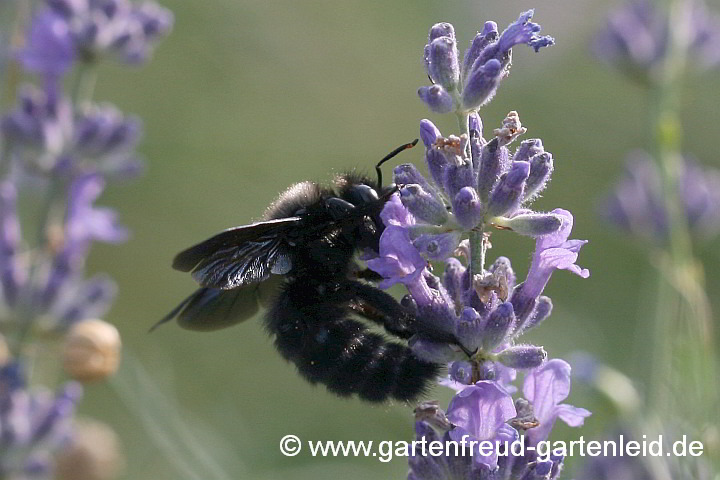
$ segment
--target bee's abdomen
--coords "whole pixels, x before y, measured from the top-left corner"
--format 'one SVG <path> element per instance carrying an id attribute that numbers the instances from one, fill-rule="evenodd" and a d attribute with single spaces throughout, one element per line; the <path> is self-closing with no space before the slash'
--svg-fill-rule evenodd
<path id="1" fill-rule="evenodd" d="M 323 383 L 333 392 L 342 396 L 356 394 L 365 400 L 379 402 L 391 398 L 403 401 L 415 399 L 429 387 L 438 374 L 438 365 L 425 362 L 415 357 L 407 346 L 389 341 L 381 335 L 370 331 L 364 324 L 348 317 L 349 311 L 345 306 L 335 304 L 328 298 L 314 294 L 314 287 L 300 282 L 291 282 L 283 292 L 268 313 L 267 324 L 270 333 L 274 335 L 277 348 L 284 357 L 295 364 L 302 375 L 312 383 Z"/>

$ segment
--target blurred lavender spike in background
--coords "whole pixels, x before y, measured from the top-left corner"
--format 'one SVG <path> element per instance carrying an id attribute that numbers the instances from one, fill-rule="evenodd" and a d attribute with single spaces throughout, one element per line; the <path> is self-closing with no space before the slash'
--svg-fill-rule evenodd
<path id="1" fill-rule="evenodd" d="M 61 0 L 47 0 L 48 8 L 64 19 L 68 27 L 75 51 L 80 59 L 93 60 L 106 54 L 117 57 L 122 62 L 132 64 L 145 62 L 149 57 L 156 43 L 170 32 L 173 24 L 172 13 L 153 2 L 136 3 L 128 0 L 116 0 L 100 2 L 86 0 L 74 2 Z"/>
<path id="2" fill-rule="evenodd" d="M 71 419 L 77 404 L 82 396 L 82 388 L 78 383 L 72 382 L 66 383 L 55 396 L 41 388 L 31 389 L 27 387 L 27 379 L 24 366 L 16 361 L 0 367 L 0 424 L 2 428 L 0 439 L 0 472 L 9 478 L 28 478 L 23 475 L 36 473 L 29 478 L 48 479 L 52 478 L 52 470 L 51 453 L 67 444 L 71 437 Z"/>
<path id="3" fill-rule="evenodd" d="M 667 17 L 659 5 L 649 0 L 631 0 L 610 14 L 606 26 L 597 33 L 592 46 L 592 50 L 596 57 L 632 77 L 645 83 L 657 81 L 661 73 L 662 63 L 668 54 L 669 38 Z M 694 60 L 698 67 L 707 69 L 716 68 L 720 63 L 720 16 L 709 11 L 703 0 L 695 0 L 687 3 L 692 9 L 687 42 L 688 56 Z"/>
<path id="4" fill-rule="evenodd" d="M 666 245 L 669 240 L 668 215 L 665 206 L 660 175 L 656 163 L 647 153 L 639 151 L 628 156 L 625 175 L 618 181 L 613 191 L 609 193 L 600 206 L 600 214 L 607 221 L 618 228 L 643 240 L 659 245 Z M 682 165 L 677 194 L 683 208 L 683 213 L 692 234 L 699 240 L 709 240 L 720 234 L 720 171 L 712 168 L 705 168 L 692 161 L 685 159 Z"/>

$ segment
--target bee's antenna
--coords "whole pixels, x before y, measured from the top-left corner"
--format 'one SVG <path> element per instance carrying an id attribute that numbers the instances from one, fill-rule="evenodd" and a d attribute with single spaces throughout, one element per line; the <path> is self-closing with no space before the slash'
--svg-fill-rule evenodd
<path id="1" fill-rule="evenodd" d="M 403 151 L 410 148 L 414 147 L 418 143 L 418 139 L 416 139 L 409 143 L 400 146 L 395 149 L 378 162 L 376 166 L 377 178 L 377 189 L 379 193 L 382 189 L 382 172 L 380 168 L 382 164 L 391 159 Z"/>

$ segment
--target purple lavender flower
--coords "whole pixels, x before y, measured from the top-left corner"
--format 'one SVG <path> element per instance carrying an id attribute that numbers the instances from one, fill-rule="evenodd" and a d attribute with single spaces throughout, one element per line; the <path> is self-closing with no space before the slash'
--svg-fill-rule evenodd
<path id="1" fill-rule="evenodd" d="M 559 359 L 546 363 L 547 354 L 542 347 L 519 342 L 522 333 L 544 321 L 551 313 L 552 301 L 541 295 L 555 268 L 568 269 L 585 278 L 590 273 L 574 264 L 584 241 L 568 240 L 574 220 L 569 211 L 558 209 L 548 213 L 531 211 L 531 203 L 548 184 L 555 163 L 539 139 L 526 140 L 511 154 L 509 145 L 526 132 L 516 112 L 510 112 L 488 140 L 484 138 L 482 122 L 475 110 L 492 96 L 500 79 L 506 76 L 513 46 L 525 43 L 537 49 L 553 44 L 551 37 L 540 37 L 529 10 L 499 35 L 495 24 L 488 21 L 460 62 L 453 25 L 442 23 L 432 26 L 424 53 L 426 68 L 434 86 L 421 88 L 418 95 L 437 113 L 457 113 L 463 134 L 444 136 L 430 120 L 421 120 L 420 127 L 429 179 L 408 163 L 393 170 L 398 192 L 392 196 L 380 214 L 386 227 L 380 239 L 378 255 L 368 257 L 368 266 L 382 276 L 381 289 L 402 282 L 410 293 L 403 300 L 414 312 L 416 333 L 408 343 L 414 354 L 425 361 L 448 364 L 448 377 L 439 381 L 456 391 L 446 415 L 434 415 L 432 419 L 443 418 L 445 422 L 432 422 L 422 415 L 416 425 L 417 439 L 468 441 L 510 441 L 520 438 L 521 432 L 542 425 L 536 436 L 546 437 L 558 417 L 577 425 L 588 412 L 558 403 L 568 395 L 569 381 Z M 537 454 L 501 456 L 498 447 L 489 454 L 477 450 L 471 460 L 467 455 L 446 453 L 438 458 L 415 453 L 410 460 L 410 479 L 552 480 L 558 477 L 564 458 L 539 458 Z M 489 247 L 490 227 L 506 229 L 536 238 L 536 248 L 526 281 L 518 286 L 509 259 L 500 256 L 486 269 L 485 258 Z M 526 378 L 525 399 L 512 400 L 517 369 L 530 371 Z M 435 276 L 427 261 L 446 261 L 442 278 Z M 529 432 L 521 441 L 530 445 Z M 548 396 L 553 387 L 557 394 Z M 532 410 L 537 405 L 537 419 Z"/>
<path id="2" fill-rule="evenodd" d="M 30 27 L 26 46 L 18 53 L 18 57 L 26 71 L 42 74 L 49 77 L 59 77 L 66 73 L 75 59 L 75 53 L 69 26 L 63 17 L 49 10 L 45 10 L 36 15 L 33 19 Z"/>
<path id="3" fill-rule="evenodd" d="M 82 395 L 82 387 L 76 382 L 66 383 L 55 396 L 42 389 L 28 389 L 24 369 L 20 363 L 12 362 L 0 368 L 0 448 L 0 473 L 9 478 L 31 478 L 48 479 L 52 478 L 51 454 L 66 445 L 71 436 L 71 421 L 76 406 Z"/>
<path id="4" fill-rule="evenodd" d="M 64 237 L 62 246 L 53 259 L 46 284 L 43 288 L 42 295 L 42 303 L 46 308 L 51 306 L 56 300 L 61 289 L 67 286 L 67 282 L 77 281 L 76 277 L 81 271 L 90 246 L 93 241 L 101 241 L 111 243 L 119 243 L 125 241 L 128 235 L 127 230 L 118 223 L 116 213 L 109 208 L 94 208 L 93 203 L 99 196 L 104 188 L 105 181 L 95 173 L 77 178 L 70 187 L 69 196 L 69 203 L 64 230 Z"/>
<path id="5" fill-rule="evenodd" d="M 14 111 L 3 116 L 0 125 L 4 141 L 8 143 L 11 152 L 31 166 L 31 170 L 42 171 L 49 171 L 56 167 L 70 143 L 71 133 L 73 122 L 73 110 L 68 100 L 61 96 L 57 96 L 53 89 L 43 91 L 33 87 L 23 87 L 18 95 L 18 104 Z"/>
<path id="6" fill-rule="evenodd" d="M 459 442 L 465 437 L 469 440 L 499 442 L 513 442 L 518 433 L 505 423 L 517 414 L 511 395 L 495 382 L 489 381 L 481 381 L 462 390 L 451 400 L 447 413 L 447 418 L 456 427 L 450 431 L 450 438 Z M 484 464 L 493 469 L 497 466 L 498 454 L 496 450 L 485 457 L 478 448 L 473 456 L 475 461 Z"/>
<path id="7" fill-rule="evenodd" d="M 420 88 L 417 93 L 421 100 L 426 103 L 431 110 L 438 113 L 463 112 L 476 110 L 492 98 L 501 79 L 507 76 L 511 58 L 511 48 L 517 45 L 527 44 L 537 52 L 540 48 L 552 45 L 554 41 L 551 37 L 538 35 L 541 28 L 538 24 L 531 22 L 534 11 L 530 10 L 521 14 L 518 19 L 499 35 L 495 22 L 486 22 L 483 31 L 477 35 L 464 55 L 462 65 L 460 63 L 454 28 L 449 23 L 439 23 L 432 27 L 423 53 L 427 72 L 434 85 Z"/>
<path id="8" fill-rule="evenodd" d="M 597 34 L 593 44 L 593 52 L 600 59 L 632 77 L 644 82 L 656 81 L 668 52 L 669 42 L 668 17 L 651 0 L 632 0 L 616 10 L 610 15 L 606 27 Z M 708 69 L 720 66 L 720 17 L 708 11 L 703 1 L 695 0 L 692 4 L 692 9 L 687 42 L 689 54 L 696 58 L 699 66 Z"/>
<path id="9" fill-rule="evenodd" d="M 134 3 L 127 0 L 46 0 L 49 9 L 64 19 L 68 27 L 78 57 L 84 60 L 93 60 L 105 54 L 110 54 L 117 57 L 123 62 L 133 64 L 147 61 L 156 42 L 169 33 L 173 23 L 173 16 L 169 11 L 152 2 Z"/>
<path id="10" fill-rule="evenodd" d="M 569 269 L 586 278 L 588 272 L 574 265 L 578 251 L 585 242 L 567 240 L 572 228 L 572 215 L 561 208 L 546 214 L 533 212 L 525 207 L 550 177 L 552 156 L 543 150 L 540 140 L 524 142 L 511 159 L 508 153 L 490 169 L 491 158 L 524 131 L 516 112 L 511 112 L 490 142 L 482 140 L 476 158 L 466 158 L 466 137 L 444 137 L 428 119 L 421 122 L 421 135 L 426 146 L 425 158 L 434 181 L 425 180 L 412 165 L 401 165 L 395 169 L 395 181 L 400 187 L 400 194 L 392 197 L 381 215 L 387 227 L 380 239 L 379 255 L 368 262 L 368 266 L 383 276 L 382 289 L 399 282 L 405 284 L 417 306 L 419 325 L 435 334 L 411 340 L 411 346 L 418 356 L 429 361 L 443 362 L 458 357 L 459 350 L 472 354 L 476 368 L 467 381 L 466 369 L 455 368 L 456 373 L 462 370 L 466 384 L 484 379 L 483 369 L 493 370 L 492 364 L 524 369 L 538 367 L 547 355 L 541 347 L 517 344 L 517 338 L 528 325 L 535 326 L 549 315 L 551 302 L 539 298 L 553 271 L 558 268 Z M 503 258 L 488 271 L 470 275 L 467 268 L 455 259 L 442 282 L 425 268 L 427 260 L 440 260 L 450 257 L 459 245 L 462 232 L 492 223 L 537 238 L 536 252 L 527 280 L 517 288 L 509 261 Z M 533 165 L 539 165 L 534 174 L 533 195 L 523 195 Z M 459 346 L 441 346 L 448 334 L 454 336 Z M 477 189 L 481 186 L 491 187 L 484 203 Z M 455 194 L 449 210 L 442 198 L 452 198 Z M 484 160 L 485 168 L 473 165 Z"/>
<path id="11" fill-rule="evenodd" d="M 661 176 L 656 164 L 646 152 L 635 152 L 628 157 L 625 176 L 618 182 L 613 192 L 608 195 L 601 207 L 601 215 L 609 222 L 619 228 L 644 240 L 663 245 L 669 241 L 669 222 L 664 200 Z M 699 239 L 709 240 L 720 232 L 720 170 L 703 168 L 691 160 L 684 160 L 677 195 L 683 207 L 683 212 L 691 232 Z"/>
<path id="12" fill-rule="evenodd" d="M 536 300 L 543 291 L 555 269 L 566 269 L 584 278 L 589 277 L 589 270 L 581 268 L 574 263 L 577 259 L 579 250 L 588 241 L 578 240 L 568 240 L 573 226 L 573 217 L 571 213 L 562 209 L 555 209 L 553 213 L 563 218 L 562 226 L 557 232 L 537 238 L 536 247 L 526 280 L 514 289 L 511 299 L 517 317 L 519 322 L 515 329 L 521 330 L 526 320 L 532 313 Z"/>
<path id="13" fill-rule="evenodd" d="M 109 178 L 127 178 L 137 175 L 142 169 L 142 163 L 134 151 L 142 135 L 142 124 L 138 118 L 124 115 L 111 105 L 90 105 L 79 111 L 74 111 L 66 97 L 31 87 L 27 87 L 21 91 L 16 109 L 2 118 L 0 128 L 12 152 L 20 160 L 29 173 L 48 173 L 69 175 L 98 172 Z"/>
<path id="14" fill-rule="evenodd" d="M 571 366 L 566 362 L 559 359 L 553 359 L 530 371 L 526 376 L 523 387 L 523 392 L 526 399 L 532 404 L 534 415 L 539 422 L 539 426 L 528 430 L 526 434 L 532 445 L 547 439 L 555 421 L 559 418 L 571 427 L 580 427 L 591 413 L 585 409 L 559 403 L 568 397 L 570 390 L 570 376 Z"/>

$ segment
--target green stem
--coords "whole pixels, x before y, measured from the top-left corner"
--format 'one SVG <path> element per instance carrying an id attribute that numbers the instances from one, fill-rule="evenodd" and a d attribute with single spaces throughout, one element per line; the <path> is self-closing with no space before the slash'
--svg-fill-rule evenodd
<path id="1" fill-rule="evenodd" d="M 73 103 L 76 107 L 81 108 L 91 101 L 93 96 L 97 78 L 97 71 L 95 63 L 91 58 L 87 60 L 79 63 L 78 70 L 75 79 L 75 83 L 72 89 L 72 99 Z"/>
<path id="2" fill-rule="evenodd" d="M 679 188 L 683 172 L 683 164 L 681 152 L 682 134 L 680 114 L 680 102 L 691 26 L 692 2 L 687 0 L 670 0 L 669 4 L 668 29 L 670 33 L 668 53 L 652 92 L 652 120 L 655 154 L 660 167 L 665 206 L 668 216 L 668 252 L 660 255 L 659 266 L 660 271 L 653 338 L 654 355 L 650 380 L 650 402 L 660 416 L 671 415 L 681 406 L 687 414 L 685 420 L 699 430 L 706 426 L 709 418 L 717 418 L 717 413 L 710 413 L 707 408 L 717 409 L 716 360 L 712 329 L 712 316 L 705 288 L 702 267 L 693 255 L 692 242 Z"/>
<path id="3" fill-rule="evenodd" d="M 480 225 L 469 233 L 470 260 L 470 269 L 471 275 L 479 275 L 483 273 L 484 269 L 487 244 L 484 237 L 483 229 L 484 225 Z M 469 124 L 469 112 L 458 112 L 456 114 L 458 123 L 461 133 L 466 135 L 468 139 L 466 150 L 466 154 L 467 158 L 471 158 L 471 154 Z"/>

